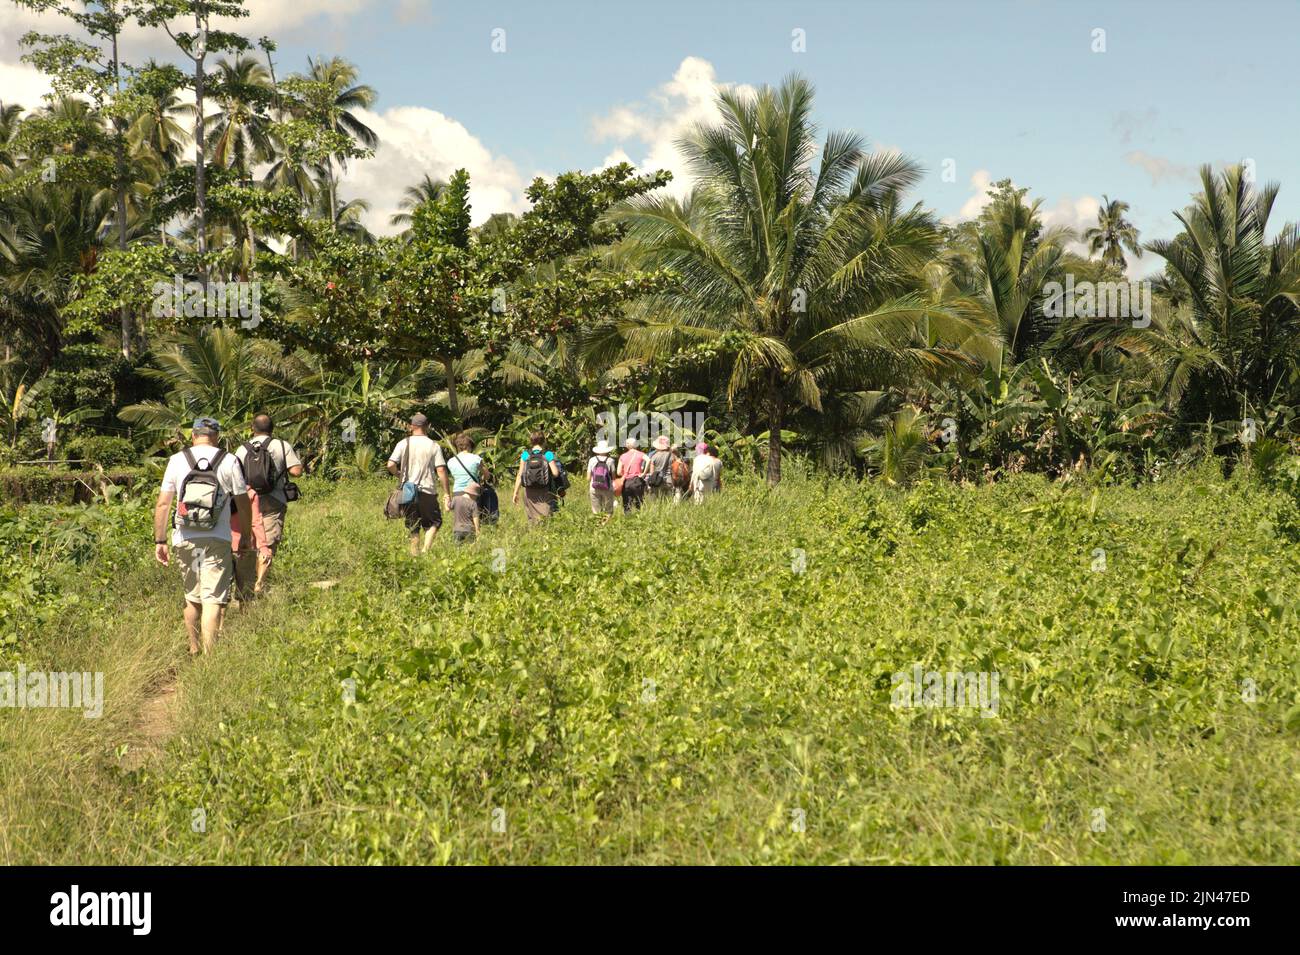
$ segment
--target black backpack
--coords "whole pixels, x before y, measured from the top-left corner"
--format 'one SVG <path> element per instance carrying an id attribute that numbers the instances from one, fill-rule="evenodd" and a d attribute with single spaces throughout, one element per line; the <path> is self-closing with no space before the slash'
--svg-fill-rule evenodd
<path id="1" fill-rule="evenodd" d="M 478 501 L 480 521 L 485 524 L 496 524 L 499 519 L 499 501 L 497 493 L 494 487 L 490 485 L 482 485 Z"/>
<path id="2" fill-rule="evenodd" d="M 647 486 L 655 488 L 668 484 L 671 480 L 673 456 L 672 450 L 654 452 L 665 456 L 663 463 L 649 474 L 646 479 Z"/>
<path id="3" fill-rule="evenodd" d="M 527 488 L 541 487 L 550 488 L 551 476 L 549 465 L 545 458 L 545 452 L 531 452 L 525 452 L 524 469 L 522 485 Z"/>
<path id="4" fill-rule="evenodd" d="M 270 438 L 258 444 L 250 440 L 243 444 L 246 454 L 243 464 L 247 485 L 259 494 L 267 494 L 273 491 L 279 478 L 275 470 L 274 461 L 269 452 Z"/>
<path id="5" fill-rule="evenodd" d="M 552 490 L 559 495 L 563 496 L 570 486 L 570 480 L 566 470 L 561 462 L 557 458 L 556 463 L 559 474 L 554 478 Z"/>

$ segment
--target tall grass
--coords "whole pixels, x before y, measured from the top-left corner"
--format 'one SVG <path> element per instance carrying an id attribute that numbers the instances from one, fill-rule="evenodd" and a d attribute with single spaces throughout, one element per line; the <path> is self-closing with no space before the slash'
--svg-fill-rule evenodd
<path id="1" fill-rule="evenodd" d="M 1297 568 L 1290 500 L 1204 473 L 1141 489 L 1068 490 L 1031 477 L 977 490 L 925 483 L 908 492 L 798 478 L 773 491 L 743 481 L 703 506 L 655 507 L 601 526 L 578 490 L 550 526 L 527 529 L 515 510 L 471 546 L 442 538 L 424 558 L 406 555 L 403 530 L 379 517 L 385 484 L 315 482 L 293 512 L 269 597 L 231 620 L 214 656 L 184 662 L 176 580 L 144 560 L 107 583 L 103 632 L 47 634 L 33 658 L 96 662 L 109 672 L 109 699 L 100 722 L 65 713 L 0 712 L 5 783 L 0 801 L 0 841 L 6 862 L 285 863 L 750 863 L 754 862 L 1171 863 L 1293 862 L 1300 757 L 1295 749 Z M 891 677 L 918 664 L 927 670 L 998 671 L 1001 699 L 995 719 L 960 710 L 891 708 Z M 141 700 L 175 666 L 181 693 L 165 751 L 128 770 Z"/>

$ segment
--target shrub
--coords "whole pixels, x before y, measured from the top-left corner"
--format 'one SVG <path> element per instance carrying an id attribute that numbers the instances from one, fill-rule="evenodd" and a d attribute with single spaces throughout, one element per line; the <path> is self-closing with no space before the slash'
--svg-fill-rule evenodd
<path id="1" fill-rule="evenodd" d="M 111 468 L 137 464 L 141 454 L 129 440 L 115 436 L 97 435 L 85 435 L 73 439 L 67 446 L 67 455 L 70 460 L 79 460 L 89 465 L 97 465 L 104 468 Z"/>
<path id="2" fill-rule="evenodd" d="M 51 504 L 85 503 L 94 499 L 105 486 L 134 487 L 147 481 L 147 469 L 138 467 L 105 469 L 102 473 L 95 470 L 71 471 L 36 465 L 28 465 L 0 471 L 0 499 L 7 503 L 28 504 L 40 503 Z"/>

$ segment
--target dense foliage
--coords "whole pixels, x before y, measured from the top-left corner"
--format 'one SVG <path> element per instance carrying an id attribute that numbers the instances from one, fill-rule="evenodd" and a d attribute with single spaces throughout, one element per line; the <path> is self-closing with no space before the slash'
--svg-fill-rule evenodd
<path id="1" fill-rule="evenodd" d="M 1294 225 L 1268 222 L 1279 187 L 1254 183 L 1248 168 L 1205 169 L 1174 236 L 1143 243 L 1122 200 L 1108 198 L 1083 235 L 1044 226 L 1039 202 L 1004 178 L 976 219 L 949 226 L 908 197 L 922 170 L 904 155 L 871 150 L 858 134 L 816 130 L 812 87 L 798 76 L 752 95 L 723 92 L 716 122 L 696 129 L 682 144 L 694 182 L 683 200 L 665 197 L 666 172 L 637 173 L 628 165 L 533 182 L 524 215 L 497 215 L 473 227 L 470 178 L 462 169 L 444 181 L 416 172 L 391 236 L 375 236 L 363 226 L 366 196 L 346 196 L 342 173 L 380 145 L 357 113 L 378 95 L 345 60 L 313 57 L 300 74 L 277 69 L 275 42 L 207 28 L 213 15 L 237 24 L 242 2 L 18 0 L 66 16 L 70 33 L 24 37 L 30 61 L 49 74 L 55 91 L 45 104 L 5 104 L 0 111 L 0 421 L 3 463 L 73 456 L 86 435 L 127 439 L 135 452 L 82 443 L 115 465 L 164 449 L 187 419 L 210 412 L 242 430 L 255 410 L 272 410 L 316 470 L 368 471 L 411 407 L 422 407 L 440 427 L 514 436 L 542 417 L 566 433 L 591 429 L 595 413 L 622 403 L 648 412 L 667 396 L 691 396 L 676 407 L 705 416 L 709 433 L 778 482 L 783 456 L 794 452 L 829 470 L 879 474 L 894 484 L 931 472 L 977 480 L 1027 470 L 1058 476 L 1093 467 L 1131 481 L 1204 455 L 1236 457 L 1258 439 L 1293 444 L 1300 320 L 1300 239 Z M 1126 262 L 1146 254 L 1164 262 L 1164 273 L 1133 297 L 1150 301 L 1121 315 L 1103 305 L 1126 280 Z M 133 63 L 120 38 L 127 22 L 171 35 L 177 63 Z M 237 283 L 257 288 L 256 313 L 215 306 L 205 293 Z"/>

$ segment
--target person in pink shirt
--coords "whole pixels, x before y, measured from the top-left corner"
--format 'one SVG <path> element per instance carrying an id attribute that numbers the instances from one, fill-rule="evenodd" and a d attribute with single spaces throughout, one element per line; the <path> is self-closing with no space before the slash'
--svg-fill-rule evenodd
<path id="1" fill-rule="evenodd" d="M 241 606 L 252 597 L 261 594 L 265 577 L 273 556 L 273 551 L 268 541 L 258 502 L 258 494 L 249 487 L 248 493 L 251 526 L 255 549 L 251 549 L 236 559 L 235 572 L 235 595 Z M 232 549 L 239 554 L 241 534 L 232 521 Z"/>
<path id="2" fill-rule="evenodd" d="M 618 458 L 617 474 L 621 481 L 621 492 L 623 500 L 623 508 L 625 513 L 641 507 L 646 490 L 645 471 L 648 464 L 648 456 L 638 448 L 638 440 L 630 436 L 625 443 L 627 450 Z"/>

